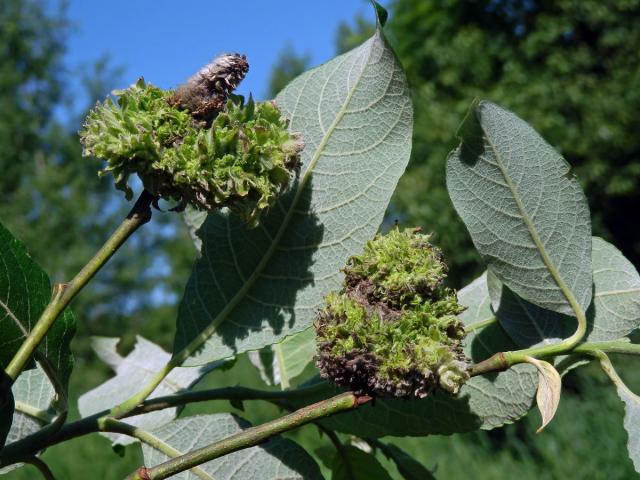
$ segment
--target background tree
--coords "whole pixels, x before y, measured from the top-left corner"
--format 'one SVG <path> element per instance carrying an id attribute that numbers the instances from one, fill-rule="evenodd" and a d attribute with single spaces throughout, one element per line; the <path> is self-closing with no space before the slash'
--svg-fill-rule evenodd
<path id="1" fill-rule="evenodd" d="M 0 179 L 0 219 L 26 245 L 55 281 L 65 281 L 76 273 L 119 222 L 130 206 L 113 190 L 109 179 L 96 176 L 98 162 L 82 157 L 77 131 L 87 108 L 106 95 L 117 83 L 120 73 L 103 58 L 80 77 L 88 103 L 79 113 L 70 109 L 71 92 L 66 90 L 68 81 L 62 60 L 69 28 L 63 4 L 56 9 L 48 8 L 38 1 L 7 0 L 0 7 L 0 167 L 3 173 Z M 98 277 L 93 285 L 73 306 L 79 318 L 80 338 L 87 338 L 89 334 L 118 335 L 125 320 L 160 334 L 159 340 L 169 341 L 174 320 L 172 311 L 195 253 L 176 215 L 156 215 L 156 227 L 133 240 Z M 86 352 L 87 342 L 80 340 L 79 352 Z M 75 255 L 63 255 L 72 250 Z M 153 318 L 155 324 L 146 321 Z"/>
<path id="2" fill-rule="evenodd" d="M 267 98 L 272 98 L 289 83 L 289 81 L 301 74 L 310 68 L 311 64 L 311 58 L 308 53 L 298 54 L 291 43 L 287 43 L 281 51 L 273 67 L 268 81 L 267 94 Z"/>
<path id="3" fill-rule="evenodd" d="M 113 189 L 110 179 L 96 176 L 100 161 L 82 157 L 77 131 L 87 110 L 119 84 L 119 71 L 105 58 L 85 68 L 79 79 L 84 92 L 69 90 L 70 76 L 79 73 L 67 71 L 63 62 L 70 27 L 64 2 L 45 3 L 34 0 L 8 0 L 0 3 L 0 173 L 0 222 L 21 240 L 54 281 L 67 281 L 81 268 L 119 223 L 131 206 Z M 124 349 L 133 342 L 136 332 L 170 348 L 175 321 L 175 309 L 196 252 L 178 215 L 154 215 L 153 225 L 127 244 L 74 303 L 73 310 L 78 319 L 78 334 L 73 346 L 77 367 L 70 384 L 70 404 L 73 416 L 79 388 L 99 383 L 111 374 L 90 348 L 91 335 L 119 336 L 128 331 L 123 343 Z M 95 457 L 106 446 L 103 439 L 92 438 L 60 447 L 63 457 L 76 457 L 79 465 Z M 64 479 L 77 472 L 73 466 L 53 461 Z M 140 460 L 132 458 L 130 463 L 122 463 L 122 477 Z M 87 99 L 78 111 L 72 108 L 74 98 Z M 34 473 L 28 470 L 9 475 L 19 479 Z M 104 463 L 114 460 L 106 456 Z"/>

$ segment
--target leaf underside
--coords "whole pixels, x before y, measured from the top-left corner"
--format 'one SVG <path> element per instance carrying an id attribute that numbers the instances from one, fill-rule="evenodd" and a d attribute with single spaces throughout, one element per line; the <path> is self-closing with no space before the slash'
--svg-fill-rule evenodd
<path id="1" fill-rule="evenodd" d="M 587 202 L 579 183 L 572 175 L 565 160 L 526 123 L 514 114 L 488 102 L 475 103 L 460 130 L 461 145 L 449 155 L 447 163 L 447 188 L 455 207 L 468 229 L 476 247 L 486 260 L 489 270 L 520 297 L 543 308 L 568 315 L 576 315 L 574 305 L 585 312 L 591 301 L 591 226 Z"/>
<path id="2" fill-rule="evenodd" d="M 616 340 L 628 335 L 640 326 L 640 276 L 634 266 L 612 245 L 597 237 L 592 237 L 592 261 L 594 293 L 592 304 L 587 311 L 587 332 L 583 340 L 592 342 Z M 574 318 L 541 308 L 519 297 L 496 279 L 490 279 L 489 288 L 496 315 L 502 326 L 519 347 L 523 348 L 536 345 L 556 343 L 574 332 L 577 324 Z"/>
<path id="3" fill-rule="evenodd" d="M 6 442 L 8 444 L 18 441 L 40 430 L 49 424 L 55 417 L 55 412 L 52 407 L 56 394 L 53 386 L 48 378 L 41 368 L 37 367 L 23 372 L 12 386 L 12 392 L 16 407 L 13 412 Z M 6 473 L 22 466 L 24 463 L 16 463 L 0 469 L 0 474 Z"/>
<path id="4" fill-rule="evenodd" d="M 640 473 L 640 397 L 630 390 L 619 376 L 607 355 L 602 352 L 598 352 L 600 363 L 604 371 L 614 384 L 619 397 L 623 402 L 625 406 L 625 412 L 623 424 L 628 436 L 627 444 L 628 454 L 634 466 L 636 472 Z"/>
<path id="5" fill-rule="evenodd" d="M 340 269 L 350 255 L 360 252 L 363 246 L 377 231 L 390 198 L 409 158 L 412 127 L 412 109 L 404 72 L 379 30 L 373 37 L 359 47 L 295 79 L 274 100 L 290 122 L 290 130 L 301 134 L 306 146 L 302 154 L 303 167 L 298 180 L 262 220 L 260 227 L 250 230 L 229 212 L 211 212 L 196 234 L 202 242 L 201 257 L 194 267 L 179 308 L 174 353 L 181 361 L 190 354 L 184 365 L 198 365 L 246 351 L 262 348 L 310 326 L 323 297 L 342 282 Z"/>

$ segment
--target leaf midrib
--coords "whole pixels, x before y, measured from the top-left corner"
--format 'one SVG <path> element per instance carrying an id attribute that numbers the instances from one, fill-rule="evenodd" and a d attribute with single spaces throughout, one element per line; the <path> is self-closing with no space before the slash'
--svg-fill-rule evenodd
<path id="1" fill-rule="evenodd" d="M 578 317 L 584 316 L 584 312 L 571 291 L 565 283 L 555 265 L 549 256 L 543 243 L 541 240 L 533 223 L 525 209 L 518 192 L 510 177 L 507 173 L 503 164 L 502 158 L 497 148 L 485 128 L 480 118 L 477 118 L 486 139 L 494 153 L 496 159 L 496 163 L 503 177 L 513 196 L 521 216 L 534 243 L 552 277 L 569 303 L 576 316 Z"/>
<path id="2" fill-rule="evenodd" d="M 335 118 L 325 133 L 312 158 L 306 171 L 298 185 L 296 192 L 283 221 L 264 255 L 251 275 L 240 289 L 221 311 L 200 334 L 178 353 L 171 358 L 170 365 L 175 366 L 179 365 L 211 337 L 217 328 L 241 301 L 259 277 L 276 250 L 293 216 L 295 209 L 316 165 L 332 135 L 334 130 L 343 117 L 354 93 L 360 84 L 364 72 L 369 62 L 374 43 L 380 40 L 380 33 L 378 29 L 375 34 L 375 38 L 369 48 L 364 65 L 353 87 L 349 92 Z"/>
<path id="3" fill-rule="evenodd" d="M 15 323 L 22 332 L 24 336 L 28 336 L 28 332 L 12 311 L 12 310 L 9 309 L 8 305 L 1 300 L 0 301 L 0 307 L 1 307 L 5 310 L 7 314 Z"/>

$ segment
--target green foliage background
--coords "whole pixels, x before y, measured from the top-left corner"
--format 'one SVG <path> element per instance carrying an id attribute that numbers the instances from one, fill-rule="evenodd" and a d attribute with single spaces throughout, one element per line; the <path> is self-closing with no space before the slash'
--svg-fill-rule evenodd
<path id="1" fill-rule="evenodd" d="M 414 98 L 415 120 L 412 160 L 388 212 L 389 220 L 435 232 L 434 242 L 442 248 L 451 267 L 450 285 L 460 287 L 482 270 L 466 230 L 454 212 L 443 181 L 445 156 L 456 143 L 455 131 L 475 95 L 499 103 L 525 119 L 568 159 L 586 190 L 594 221 L 594 233 L 615 243 L 636 266 L 640 265 L 640 237 L 634 216 L 640 204 L 640 0 L 577 1 L 489 0 L 475 2 L 395 0 L 388 5 L 391 15 L 386 31 L 407 72 Z M 36 0 L 4 0 L 0 8 L 0 221 L 22 240 L 55 281 L 70 278 L 93 253 L 129 208 L 112 188 L 110 179 L 97 178 L 98 164 L 81 158 L 77 132 L 83 112 L 69 112 L 67 125 L 52 115 L 56 108 L 65 108 L 69 96 L 80 93 L 67 91 L 62 60 L 69 28 L 64 9 L 53 13 Z M 565 377 L 566 390 L 556 419 L 541 435 L 533 435 L 540 419 L 533 413 L 518 424 L 495 431 L 453 436 L 392 440 L 430 467 L 436 466 L 438 479 L 497 478 L 547 479 L 562 478 L 625 479 L 635 475 L 626 453 L 626 435 L 621 426 L 622 405 L 601 372 L 590 368 Z M 108 377 L 88 348 L 88 335 L 126 335 L 125 348 L 137 332 L 168 348 L 174 327 L 175 303 L 183 288 L 195 252 L 177 215 L 159 215 L 119 253 L 74 304 L 80 332 L 73 346 L 78 358 L 71 385 L 72 400 Z M 96 472 L 109 472 L 109 478 L 121 478 L 142 462 L 135 448 L 127 448 L 122 459 L 110 450 L 107 441 L 95 435 L 49 449 L 44 456 L 59 478 L 82 478 Z M 83 80 L 90 105 L 118 83 L 118 73 L 107 60 L 100 60 Z M 242 357 L 231 372 L 215 372 L 204 380 L 202 387 L 238 384 L 264 387 L 253 367 Z M 288 48 L 275 67 L 270 87 L 274 95 L 288 80 L 308 68 L 311 59 Z M 359 17 L 338 30 L 337 51 L 351 49 L 371 34 L 373 25 Z M 330 466 L 330 443 L 310 425 L 291 435 Z M 274 417 L 277 410 L 258 402 L 246 403 L 243 415 L 255 423 Z M 629 385 L 640 387 L 640 379 L 632 364 L 620 368 Z M 29 478 L 36 472 L 27 466 L 5 477 L 12 479 Z M 397 479 L 399 473 L 384 458 L 378 457 Z M 187 415 L 206 407 L 188 407 Z M 217 401 L 213 408 L 228 407 Z"/>

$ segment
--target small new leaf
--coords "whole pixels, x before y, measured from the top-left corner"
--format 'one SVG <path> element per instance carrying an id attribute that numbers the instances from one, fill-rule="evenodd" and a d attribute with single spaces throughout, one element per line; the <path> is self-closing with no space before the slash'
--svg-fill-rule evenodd
<path id="1" fill-rule="evenodd" d="M 561 378 L 558 372 L 550 363 L 530 357 L 526 357 L 526 361 L 537 368 L 539 375 L 539 383 L 536 398 L 538 407 L 540 411 L 542 419 L 542 423 L 535 433 L 540 433 L 550 422 L 553 418 L 557 410 L 559 404 L 561 393 Z"/>

